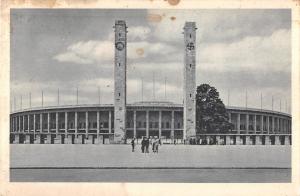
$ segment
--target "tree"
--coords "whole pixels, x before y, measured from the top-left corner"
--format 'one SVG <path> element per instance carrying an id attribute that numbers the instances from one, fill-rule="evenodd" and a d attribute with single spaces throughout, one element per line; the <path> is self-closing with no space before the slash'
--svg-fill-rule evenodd
<path id="1" fill-rule="evenodd" d="M 232 129 L 233 125 L 229 122 L 229 118 L 225 106 L 222 101 L 219 97 L 218 91 L 213 87 L 207 84 L 202 84 L 197 87 L 196 100 L 196 120 L 197 132 L 204 133 L 202 132 L 209 133 L 226 133 Z"/>

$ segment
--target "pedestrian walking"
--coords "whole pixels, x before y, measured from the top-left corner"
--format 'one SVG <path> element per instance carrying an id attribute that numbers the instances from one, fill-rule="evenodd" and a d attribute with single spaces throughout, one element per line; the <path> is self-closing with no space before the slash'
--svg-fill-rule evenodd
<path id="1" fill-rule="evenodd" d="M 158 153 L 159 139 L 155 138 L 155 141 L 153 143 L 153 151 L 154 153 Z"/>
<path id="2" fill-rule="evenodd" d="M 147 153 L 149 153 L 149 142 L 150 144 L 149 138 L 146 138 L 145 142 L 146 152 Z"/>
<path id="3" fill-rule="evenodd" d="M 154 152 L 155 151 L 155 147 L 156 139 L 155 137 L 152 143 L 152 151 Z"/>
<path id="4" fill-rule="evenodd" d="M 134 152 L 135 146 L 135 138 L 133 138 L 131 142 L 132 150 L 132 152 Z"/>
<path id="5" fill-rule="evenodd" d="M 146 152 L 145 151 L 145 144 L 146 146 L 145 142 L 146 142 L 144 137 L 142 137 L 141 146 L 142 153 Z"/>

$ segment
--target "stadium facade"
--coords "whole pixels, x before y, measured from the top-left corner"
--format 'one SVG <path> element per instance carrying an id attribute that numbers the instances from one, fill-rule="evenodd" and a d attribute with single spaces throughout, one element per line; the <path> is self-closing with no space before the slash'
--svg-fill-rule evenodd
<path id="1" fill-rule="evenodd" d="M 88 143 L 92 144 L 125 143 L 128 139 L 135 138 L 139 142 L 143 136 L 150 137 L 160 137 L 163 143 L 206 144 L 245 145 L 291 145 L 291 116 L 285 113 L 267 110 L 235 107 L 227 107 L 227 111 L 229 116 L 229 120 L 234 126 L 230 132 L 225 134 L 210 134 L 196 132 L 196 79 L 195 75 L 196 71 L 196 26 L 194 22 L 186 22 L 184 28 L 184 42 L 185 46 L 184 65 L 184 77 L 183 86 L 184 104 L 176 104 L 169 102 L 139 102 L 131 104 L 126 103 L 126 83 L 127 49 L 127 27 L 125 21 L 116 21 L 115 26 L 115 56 L 114 77 L 115 83 L 114 88 L 114 105 L 88 105 L 60 106 L 33 108 L 12 112 L 10 116 L 10 143 L 36 143 L 83 144 Z"/>

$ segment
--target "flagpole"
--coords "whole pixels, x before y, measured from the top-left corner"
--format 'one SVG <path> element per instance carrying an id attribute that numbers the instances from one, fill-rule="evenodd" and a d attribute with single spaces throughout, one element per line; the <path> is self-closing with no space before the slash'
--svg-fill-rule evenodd
<path id="1" fill-rule="evenodd" d="M 262 103 L 263 99 L 262 94 L 261 92 L 261 105 L 260 103 L 261 107 L 261 111 L 262 109 Z"/>
<path id="2" fill-rule="evenodd" d="M 165 89 L 165 102 L 167 100 L 166 93 L 166 79 L 167 81 L 166 76 L 164 81 Z"/>
<path id="3" fill-rule="evenodd" d="M 16 97 L 14 95 L 14 111 L 16 111 Z"/>
<path id="4" fill-rule="evenodd" d="M 274 107 L 274 98 L 272 94 L 272 112 L 274 109 L 273 105 Z"/>
<path id="5" fill-rule="evenodd" d="M 42 108 L 44 104 L 43 91 L 42 89 L 42 91 Z"/>
<path id="6" fill-rule="evenodd" d="M 228 103 L 228 107 L 230 104 L 230 90 L 228 88 L 228 101 L 227 99 Z"/>
<path id="7" fill-rule="evenodd" d="M 59 96 L 60 96 L 59 92 L 59 88 L 58 87 L 57 96 L 57 104 L 59 107 L 59 100 L 60 102 Z"/>
<path id="8" fill-rule="evenodd" d="M 76 88 L 76 105 L 78 105 L 78 85 Z"/>
<path id="9" fill-rule="evenodd" d="M 29 108 L 31 108 L 31 91 L 29 94 Z"/>
<path id="10" fill-rule="evenodd" d="M 22 95 L 19 97 L 21 98 L 20 101 L 20 108 L 22 111 Z"/>
<path id="11" fill-rule="evenodd" d="M 99 100 L 99 106 L 101 103 L 101 87 L 98 86 L 98 94 L 99 98 L 98 96 Z"/>
<path id="12" fill-rule="evenodd" d="M 281 111 L 281 98 L 280 100 L 280 113 Z"/>
<path id="13" fill-rule="evenodd" d="M 246 92 L 246 109 L 247 107 L 247 97 L 248 99 L 247 94 L 247 89 Z"/>
<path id="14" fill-rule="evenodd" d="M 142 103 L 144 101 L 143 96 L 144 98 L 144 80 L 142 76 Z"/>
<path id="15" fill-rule="evenodd" d="M 153 100 L 155 100 L 155 72 L 153 70 Z"/>

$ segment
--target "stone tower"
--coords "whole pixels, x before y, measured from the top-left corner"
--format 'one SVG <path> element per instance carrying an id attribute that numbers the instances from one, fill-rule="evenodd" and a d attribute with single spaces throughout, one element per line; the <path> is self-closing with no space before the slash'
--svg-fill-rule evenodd
<path id="1" fill-rule="evenodd" d="M 184 139 L 188 139 L 196 135 L 196 79 L 196 30 L 196 26 L 195 22 L 186 22 L 184 28 L 184 42 L 185 46 L 184 65 L 184 86 L 183 84 L 184 98 Z"/>
<path id="2" fill-rule="evenodd" d="M 123 138 L 125 137 L 126 129 L 125 131 L 126 121 L 126 75 L 127 53 L 127 27 L 125 21 L 121 20 L 117 20 L 114 27 L 115 29 L 115 55 L 114 78 L 114 142 L 121 143 Z"/>

